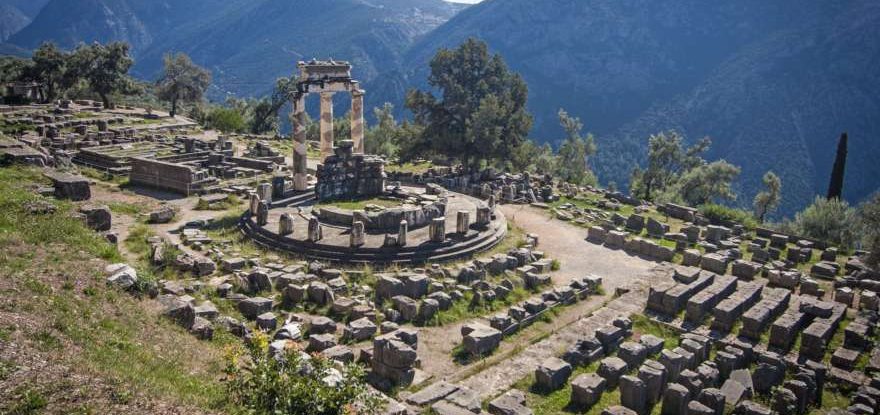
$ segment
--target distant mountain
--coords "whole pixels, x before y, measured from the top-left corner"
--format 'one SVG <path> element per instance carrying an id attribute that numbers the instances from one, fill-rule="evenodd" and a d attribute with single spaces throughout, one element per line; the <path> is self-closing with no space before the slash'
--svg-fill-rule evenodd
<path id="1" fill-rule="evenodd" d="M 648 134 L 675 127 L 694 141 L 708 134 L 714 141 L 711 157 L 722 157 L 743 166 L 739 204 L 749 205 L 766 170 L 773 169 L 782 176 L 786 202 L 783 211 L 789 214 L 804 206 L 814 193 L 824 193 L 837 136 L 844 130 L 850 131 L 850 157 L 844 196 L 855 202 L 880 186 L 877 164 L 867 160 L 880 156 L 878 107 L 880 28 L 880 5 L 873 1 L 805 0 L 710 2 L 695 0 L 635 0 L 610 2 L 601 0 L 487 0 L 464 11 L 416 43 L 407 53 L 403 64 L 372 89 L 392 99 L 407 85 L 424 86 L 428 62 L 439 47 L 453 47 L 472 35 L 483 39 L 528 81 L 531 108 L 537 118 L 532 137 L 553 142 L 564 136 L 556 121 L 556 111 L 561 107 L 582 118 L 588 130 L 598 134 L 599 154 L 593 161 L 602 181 L 626 185 L 631 169 L 645 160 Z"/>
<path id="2" fill-rule="evenodd" d="M 51 40 L 68 49 L 81 42 L 123 40 L 132 44 L 136 62 L 134 74 L 147 79 L 154 79 L 161 69 L 162 55 L 174 51 L 185 51 L 198 63 L 212 70 L 214 77 L 211 96 L 219 100 L 228 95 L 248 96 L 268 94 L 277 77 L 294 73 L 296 60 L 330 57 L 353 61 L 358 78 L 368 82 L 381 71 L 399 65 L 402 52 L 417 38 L 443 23 L 464 7 L 439 0 L 75 0 L 50 0 L 31 25 L 11 38 L 8 43 L 31 50 L 46 40 Z"/>
<path id="3" fill-rule="evenodd" d="M 15 8 L 30 19 L 33 19 L 48 2 L 50 0 L 3 0 L 4 4 L 11 6 Z"/>
<path id="4" fill-rule="evenodd" d="M 4 41 L 27 25 L 30 21 L 30 19 L 18 9 L 11 5 L 7 4 L 0 4 L 0 42 Z"/>
<path id="5" fill-rule="evenodd" d="M 185 28 L 153 45 L 141 55 L 138 70 L 146 75 L 157 72 L 161 55 L 169 51 L 185 51 L 196 61 L 212 69 L 217 89 L 214 94 L 255 95 L 266 94 L 271 88 L 276 77 L 293 74 L 297 60 L 328 57 L 352 61 L 356 78 L 365 81 L 373 80 L 380 72 L 399 65 L 402 52 L 419 36 L 442 24 L 460 8 L 440 0 L 300 0 L 295 2 L 276 0 L 252 0 L 234 13 L 223 14 L 215 21 Z"/>
<path id="6" fill-rule="evenodd" d="M 40 11 L 31 24 L 9 39 L 9 43 L 28 49 L 35 48 L 45 41 L 50 40 L 67 49 L 74 48 L 78 43 L 105 42 L 118 40 L 130 43 L 135 51 L 143 50 L 157 40 L 167 36 L 173 36 L 180 28 L 210 20 L 212 16 L 233 10 L 237 5 L 249 3 L 245 0 L 75 0 L 50 0 Z"/>

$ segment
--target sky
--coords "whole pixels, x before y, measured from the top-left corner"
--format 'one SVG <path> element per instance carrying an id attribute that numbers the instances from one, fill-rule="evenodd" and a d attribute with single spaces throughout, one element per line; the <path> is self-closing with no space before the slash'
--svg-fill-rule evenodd
<path id="1" fill-rule="evenodd" d="M 480 2 L 483 0 L 446 0 L 450 2 L 460 3 L 475 4 Z"/>

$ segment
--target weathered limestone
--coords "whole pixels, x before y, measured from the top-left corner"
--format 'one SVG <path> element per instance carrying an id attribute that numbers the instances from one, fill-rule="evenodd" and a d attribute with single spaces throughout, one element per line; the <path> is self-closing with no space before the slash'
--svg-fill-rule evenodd
<path id="1" fill-rule="evenodd" d="M 65 173 L 46 174 L 53 181 L 54 191 L 54 196 L 59 199 L 67 199 L 75 201 L 89 200 L 91 195 L 88 178 Z"/>
<path id="2" fill-rule="evenodd" d="M 264 201 L 260 201 L 257 206 L 256 217 L 256 222 L 258 226 L 265 226 L 268 222 L 268 218 L 269 208 L 268 204 Z"/>
<path id="3" fill-rule="evenodd" d="M 354 151 L 357 153 L 365 153 L 364 135 L 365 131 L 364 117 L 363 113 L 364 109 L 364 99 L 365 91 L 360 89 L 354 89 L 351 93 L 352 98 L 351 105 L 351 138 L 354 143 Z"/>
<path id="4" fill-rule="evenodd" d="M 289 235 L 294 232 L 294 221 L 293 216 L 289 213 L 285 213 L 280 216 L 279 221 L 279 234 L 283 236 Z"/>
<path id="5" fill-rule="evenodd" d="M 350 235 L 350 246 L 355 248 L 362 246 L 365 242 L 365 233 L 364 226 L 363 222 L 359 221 L 355 221 L 352 225 Z"/>
<path id="6" fill-rule="evenodd" d="M 320 222 L 317 218 L 313 217 L 309 219 L 308 226 L 307 240 L 311 242 L 317 242 L 323 238 L 322 234 L 322 230 Z"/>
<path id="7" fill-rule="evenodd" d="M 257 194 L 261 200 L 267 203 L 271 203 L 272 199 L 272 185 L 269 183 L 260 183 L 257 187 Z"/>
<path id="8" fill-rule="evenodd" d="M 373 342 L 373 355 L 370 361 L 373 372 L 388 381 L 393 385 L 404 386 L 411 384 L 415 375 L 413 367 L 418 360 L 417 351 L 417 336 L 406 333 L 401 329 L 393 332 L 376 337 Z"/>
<path id="9" fill-rule="evenodd" d="M 676 383 L 669 384 L 664 393 L 663 402 L 661 412 L 664 415 L 686 415 L 688 404 L 690 401 L 690 391 L 683 385 Z"/>
<path id="10" fill-rule="evenodd" d="M 320 95 L 320 146 L 321 158 L 322 160 L 329 156 L 333 153 L 334 134 L 333 127 L 333 104 L 332 100 L 333 94 L 332 92 L 322 92 Z"/>
<path id="11" fill-rule="evenodd" d="M 480 227 L 484 227 L 490 225 L 491 221 L 492 208 L 485 206 L 478 206 L 476 214 L 476 225 Z"/>
<path id="12" fill-rule="evenodd" d="M 467 352 L 474 356 L 485 356 L 490 354 L 499 346 L 502 339 L 502 333 L 498 330 L 479 323 L 472 323 L 462 326 L 461 331 L 463 338 L 462 344 Z"/>
<path id="13" fill-rule="evenodd" d="M 86 227 L 99 232 L 108 231 L 110 230 L 112 223 L 112 215 L 110 209 L 105 205 L 86 204 L 79 207 L 79 212 L 85 216 Z"/>
<path id="14" fill-rule="evenodd" d="M 489 403 L 488 412 L 493 415 L 531 415 L 533 412 L 526 407 L 526 397 L 523 391 L 515 389 L 511 389 Z"/>
<path id="15" fill-rule="evenodd" d="M 581 409 L 588 409 L 597 403 L 606 388 L 606 380 L 594 373 L 587 373 L 579 376 L 571 382 L 572 389 L 571 400 L 572 405 Z"/>
<path id="16" fill-rule="evenodd" d="M 571 365 L 564 361 L 555 357 L 551 357 L 542 362 L 535 371 L 536 386 L 544 391 L 554 391 L 564 386 L 572 372 Z"/>
<path id="17" fill-rule="evenodd" d="M 456 225 L 456 231 L 460 234 L 464 234 L 468 231 L 470 223 L 469 218 L 471 214 L 467 211 L 458 211 L 456 216 L 457 220 Z"/>
<path id="18" fill-rule="evenodd" d="M 641 415 L 647 414 L 647 406 L 648 400 L 647 391 L 647 387 L 641 379 L 633 376 L 625 375 L 620 378 L 620 392 L 621 396 L 620 400 L 622 405 L 632 410 Z"/>
<path id="19" fill-rule="evenodd" d="M 292 126 L 293 131 L 292 135 L 294 140 L 293 159 L 294 190 L 299 191 L 304 191 L 308 188 L 307 175 L 307 153 L 306 132 L 307 116 L 305 110 L 305 95 L 302 94 L 295 97 L 292 102 L 293 109 Z"/>
<path id="20" fill-rule="evenodd" d="M 443 242 L 446 236 L 445 225 L 445 218 L 443 217 L 432 219 L 430 223 L 429 234 L 429 238 L 431 242 Z"/>
<path id="21" fill-rule="evenodd" d="M 398 246 L 407 246 L 408 223 L 406 220 L 402 220 L 399 225 L 398 231 L 397 242 Z"/>

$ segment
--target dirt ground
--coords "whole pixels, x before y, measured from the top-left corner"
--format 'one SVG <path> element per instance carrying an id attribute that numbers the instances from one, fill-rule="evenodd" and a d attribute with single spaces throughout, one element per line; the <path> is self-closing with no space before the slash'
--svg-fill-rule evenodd
<path id="1" fill-rule="evenodd" d="M 614 293 L 616 289 L 630 284 L 645 275 L 658 264 L 625 253 L 587 242 L 585 230 L 562 221 L 551 219 L 547 211 L 524 205 L 503 205 L 499 207 L 507 218 L 528 233 L 539 235 L 539 249 L 549 257 L 560 261 L 560 269 L 551 274 L 554 285 L 566 285 L 573 277 L 594 274 L 602 277 L 605 295 L 593 297 L 564 309 L 552 322 L 536 324 L 505 340 L 493 356 L 505 356 L 534 342 L 535 340 L 564 329 L 603 305 Z M 464 366 L 459 365 L 452 360 L 452 350 L 461 340 L 460 329 L 463 324 L 472 321 L 480 321 L 488 325 L 487 319 L 475 319 L 464 322 L 438 327 L 419 328 L 419 354 L 422 364 L 421 370 L 431 379 L 428 384 L 438 380 L 459 380 L 472 372 L 479 362 Z"/>

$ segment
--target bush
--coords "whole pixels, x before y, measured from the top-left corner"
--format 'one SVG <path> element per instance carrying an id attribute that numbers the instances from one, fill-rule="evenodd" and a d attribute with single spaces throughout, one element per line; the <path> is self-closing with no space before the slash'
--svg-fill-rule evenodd
<path id="1" fill-rule="evenodd" d="M 712 203 L 699 206 L 699 212 L 713 223 L 718 223 L 727 221 L 731 221 L 739 223 L 749 229 L 754 229 L 757 225 L 757 221 L 751 212 Z"/>
<path id="2" fill-rule="evenodd" d="M 791 226 L 796 234 L 832 243 L 847 248 L 851 248 L 858 238 L 858 223 L 856 210 L 849 206 L 847 202 L 839 199 L 827 199 L 817 196 L 812 204 L 796 215 L 795 219 Z"/>
<path id="3" fill-rule="evenodd" d="M 227 369 L 229 395 L 236 403 L 244 407 L 248 414 L 260 415 L 307 414 L 322 415 L 353 414 L 374 414 L 380 409 L 381 399 L 367 386 L 363 369 L 355 364 L 339 368 L 333 362 L 318 355 L 305 359 L 297 349 L 289 348 L 280 359 L 268 354 L 268 337 L 258 334 L 248 346 L 247 355 L 250 361 L 247 365 L 240 364 L 238 356 L 230 356 Z"/>
<path id="4" fill-rule="evenodd" d="M 237 110 L 233 108 L 227 108 L 219 107 L 209 111 L 211 112 L 207 115 L 206 126 L 208 128 L 215 129 L 225 133 L 241 132 L 245 132 L 246 123 L 242 114 Z"/>

